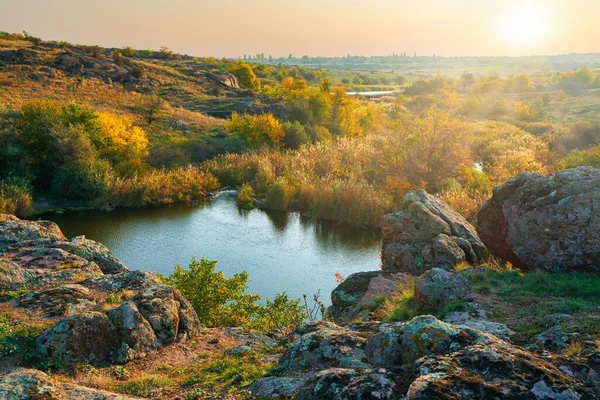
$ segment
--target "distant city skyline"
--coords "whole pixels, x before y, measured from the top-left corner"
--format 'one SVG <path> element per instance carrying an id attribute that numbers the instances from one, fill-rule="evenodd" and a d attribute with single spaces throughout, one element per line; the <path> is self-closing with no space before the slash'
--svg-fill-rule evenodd
<path id="1" fill-rule="evenodd" d="M 600 12 L 600 0 L 533 0 L 529 1 L 471 0 L 430 0 L 412 1 L 390 0 L 222 0 L 218 2 L 187 0 L 0 0 L 0 30 L 12 32 L 26 31 L 47 40 L 63 40 L 80 44 L 95 44 L 107 47 L 131 46 L 142 49 L 157 49 L 164 45 L 176 52 L 199 56 L 234 57 L 264 53 L 266 57 L 307 56 L 386 55 L 407 53 L 430 56 L 502 56 L 543 55 L 600 52 L 600 42 L 596 39 L 600 33 L 596 20 Z"/>

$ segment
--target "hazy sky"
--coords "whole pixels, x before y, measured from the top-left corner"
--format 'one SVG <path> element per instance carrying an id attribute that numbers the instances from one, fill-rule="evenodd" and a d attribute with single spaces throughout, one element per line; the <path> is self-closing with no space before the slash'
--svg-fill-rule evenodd
<path id="1" fill-rule="evenodd" d="M 175 51 L 192 55 L 233 56 L 261 53 L 275 56 L 330 55 L 385 55 L 404 52 L 428 55 L 508 55 L 555 54 L 573 52 L 600 52 L 600 0 L 335 0 L 0 0 L 0 30 L 15 32 L 25 31 L 48 40 L 62 40 L 82 44 L 96 44 L 108 47 L 132 46 L 136 48 L 157 48 L 167 46 Z"/>

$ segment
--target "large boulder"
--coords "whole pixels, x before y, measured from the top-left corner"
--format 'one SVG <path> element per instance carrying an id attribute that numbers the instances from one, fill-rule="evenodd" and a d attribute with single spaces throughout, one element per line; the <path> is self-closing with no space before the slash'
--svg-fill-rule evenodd
<path id="1" fill-rule="evenodd" d="M 407 323 L 396 323 L 384 328 L 380 332 L 369 339 L 366 350 L 369 363 L 378 367 L 394 368 L 405 364 L 409 364 L 422 357 L 428 355 L 443 354 L 455 351 L 475 343 L 488 343 L 494 340 L 492 336 L 484 332 L 464 326 L 458 326 L 445 323 L 432 316 L 424 315 L 416 317 Z"/>
<path id="2" fill-rule="evenodd" d="M 434 400 L 439 399 L 457 400 L 464 399 L 519 399 L 548 400 L 552 399 L 573 400 L 583 399 L 584 388 L 577 378 L 541 357 L 500 340 L 472 345 L 453 353 L 422 358 L 415 363 L 416 376 L 406 392 L 406 399 Z M 595 394 L 585 398 L 594 399 Z"/>
<path id="3" fill-rule="evenodd" d="M 366 339 L 358 333 L 329 323 L 318 322 L 309 324 L 299 330 L 300 336 L 289 347 L 280 359 L 280 366 L 290 371 L 296 370 L 338 368 L 367 368 L 365 351 Z"/>
<path id="4" fill-rule="evenodd" d="M 600 273 L 600 170 L 589 167 L 580 167 L 560 172 L 554 175 L 520 174 L 494 190 L 493 196 L 481 209 L 477 218 L 477 231 L 492 253 L 525 270 L 541 269 L 550 271 L 559 270 Z"/>
<path id="5" fill-rule="evenodd" d="M 31 369 L 19 369 L 4 376 L 0 381 L 0 399 L 13 400 L 50 400 L 54 399 L 67 400 L 135 400 L 135 398 L 119 394 L 106 392 L 77 385 L 56 381 L 43 372 Z"/>
<path id="6" fill-rule="evenodd" d="M 488 255 L 487 250 L 479 238 L 474 227 L 470 224 L 459 214 L 439 199 L 422 190 L 407 193 L 403 200 L 402 211 L 384 216 L 381 223 L 383 245 L 382 254 L 383 270 L 387 272 L 405 272 L 415 275 L 419 275 L 429 269 L 436 267 L 451 269 L 462 261 L 473 265 L 478 264 L 487 259 Z"/>
<path id="7" fill-rule="evenodd" d="M 65 285 L 26 293 L 12 300 L 10 304 L 16 309 L 37 315 L 55 322 L 53 326 L 38 337 L 36 343 L 39 354 L 43 357 L 51 359 L 62 365 L 79 362 L 100 363 L 104 362 L 123 363 L 145 356 L 151 351 L 174 342 L 184 341 L 198 334 L 202 326 L 193 308 L 177 289 L 162 283 L 152 274 L 142 271 L 131 271 L 88 280 L 76 285 Z"/>
<path id="8" fill-rule="evenodd" d="M 68 241 L 54 222 L 40 220 L 35 222 L 20 219 L 10 215 L 0 215 L 0 274 L 0 290 L 39 289 L 70 283 L 78 283 L 87 279 L 100 277 L 106 274 L 113 274 L 128 271 L 125 265 L 103 245 L 80 236 Z"/>
<path id="9" fill-rule="evenodd" d="M 370 314 L 378 308 L 382 303 L 382 299 L 390 298 L 400 293 L 408 284 L 410 280 L 410 276 L 400 273 L 385 273 L 381 271 L 366 272 L 356 273 L 349 276 L 333 290 L 331 296 L 332 302 L 332 306 L 328 308 L 328 314 L 332 317 L 335 322 L 344 324 L 356 320 L 363 320 L 368 319 Z"/>
<path id="10" fill-rule="evenodd" d="M 439 268 L 435 268 L 425 272 L 415 280 L 415 300 L 420 310 L 425 311 L 430 311 L 437 310 L 450 303 L 458 301 L 472 301 L 474 296 L 469 283 L 465 277 L 459 274 Z"/>

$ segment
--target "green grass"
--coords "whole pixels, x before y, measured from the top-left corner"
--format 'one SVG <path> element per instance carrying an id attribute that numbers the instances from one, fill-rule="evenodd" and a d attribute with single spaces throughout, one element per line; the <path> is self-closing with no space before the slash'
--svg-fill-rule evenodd
<path id="1" fill-rule="evenodd" d="M 215 361 L 200 369 L 191 368 L 191 371 L 187 371 L 188 378 L 184 384 L 190 386 L 198 383 L 207 384 L 214 384 L 216 383 L 243 387 L 248 385 L 255 380 L 265 376 L 273 367 L 275 363 L 263 363 L 254 355 L 250 354 L 240 357 L 227 356 L 219 360 Z"/>
<path id="2" fill-rule="evenodd" d="M 120 393 L 135 396 L 147 398 L 158 394 L 172 386 L 174 383 L 170 378 L 163 376 L 147 376 L 137 379 L 132 379 L 124 383 L 117 386 L 117 389 Z"/>

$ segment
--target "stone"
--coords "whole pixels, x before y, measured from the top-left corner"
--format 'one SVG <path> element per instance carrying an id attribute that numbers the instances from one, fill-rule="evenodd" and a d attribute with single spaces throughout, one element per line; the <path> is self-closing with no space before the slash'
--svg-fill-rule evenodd
<path id="1" fill-rule="evenodd" d="M 248 391 L 256 398 L 276 398 L 274 399 L 293 397 L 299 390 L 302 386 L 306 384 L 307 378 L 301 376 L 299 377 L 278 377 L 272 376 L 259 379 L 255 381 L 250 385 L 248 387 Z"/>
<path id="2" fill-rule="evenodd" d="M 333 290 L 331 296 L 332 302 L 332 306 L 328 308 L 328 314 L 332 317 L 335 322 L 344 324 L 356 320 L 365 320 L 369 318 L 370 313 L 376 310 L 382 302 L 378 301 L 383 298 L 390 298 L 398 294 L 407 286 L 410 279 L 408 275 L 400 273 L 384 273 L 380 271 L 372 271 L 353 274 L 349 276 Z"/>
<path id="3" fill-rule="evenodd" d="M 77 385 L 55 381 L 49 376 L 43 372 L 31 369 L 19 369 L 4 376 L 0 381 L 0 399 L 13 400 L 31 400 L 35 399 L 44 400 L 60 399 L 61 400 L 135 400 L 135 398 L 114 393 L 89 388 Z"/>
<path id="4" fill-rule="evenodd" d="M 313 369 L 338 368 L 362 368 L 367 367 L 365 351 L 366 339 L 356 332 L 331 324 L 311 323 L 299 331 L 299 337 L 294 341 L 280 358 L 279 365 L 289 371 Z"/>
<path id="5" fill-rule="evenodd" d="M 52 242 L 66 239 L 56 224 L 50 221 L 40 220 L 35 222 L 31 221 L 21 220 L 15 216 L 4 214 L 0 214 L 0 252 L 5 252 L 10 248 L 16 246 L 25 246 L 30 242 L 43 240 L 48 242 Z"/>
<path id="6" fill-rule="evenodd" d="M 477 217 L 477 232 L 493 254 L 526 271 L 538 269 L 549 271 L 579 271 L 600 273 L 600 181 L 600 170 L 590 167 L 580 167 L 559 172 L 553 175 L 521 174 L 513 178 L 503 185 L 494 189 L 493 196 L 480 210 Z"/>
<path id="7" fill-rule="evenodd" d="M 443 306 L 456 301 L 473 301 L 473 294 L 469 283 L 465 277 L 457 273 L 452 272 L 439 268 L 435 268 L 425 272 L 415 280 L 415 300 L 420 310 L 425 311 L 440 310 Z"/>
<path id="8" fill-rule="evenodd" d="M 479 238 L 474 227 L 470 224 L 459 214 L 442 201 L 421 189 L 407 194 L 404 198 L 401 211 L 384 216 L 381 223 L 383 247 L 382 252 L 383 272 L 405 272 L 414 275 L 419 275 L 427 270 L 437 267 L 447 269 L 452 269 L 458 264 L 464 262 L 475 265 L 485 261 L 488 257 L 488 251 Z"/>
<path id="9" fill-rule="evenodd" d="M 491 335 L 465 326 L 455 326 L 438 320 L 432 316 L 425 315 L 416 317 L 409 322 L 392 324 L 370 338 L 366 347 L 368 362 L 372 365 L 378 367 L 392 368 L 411 363 L 424 356 L 435 354 L 442 354 L 456 351 L 474 343 L 488 343 L 493 340 Z"/>
<path id="10" fill-rule="evenodd" d="M 90 312 L 68 316 L 63 319 L 36 339 L 36 349 L 41 357 L 52 359 L 60 365 L 66 365 L 83 362 L 96 364 L 111 360 L 111 357 L 115 350 L 119 348 L 121 343 L 118 332 L 106 314 L 98 312 Z"/>
<path id="11" fill-rule="evenodd" d="M 362 370 L 334 368 L 321 371 L 318 373 L 303 386 L 295 398 L 299 400 L 320 399 L 392 399 L 399 395 L 396 391 L 397 386 L 392 375 L 383 370 Z"/>
<path id="12" fill-rule="evenodd" d="M 416 362 L 414 368 L 416 375 L 406 393 L 406 399 L 471 399 L 475 400 L 494 399 L 532 399 L 539 400 L 554 399 L 577 400 L 582 398 L 583 388 L 576 378 L 565 373 L 544 358 L 500 340 L 496 339 L 486 343 L 473 344 L 453 353 L 424 357 Z"/>
<path id="13" fill-rule="evenodd" d="M 514 332 L 504 324 L 492 321 L 476 316 L 471 315 L 469 312 L 451 312 L 444 318 L 444 322 L 455 325 L 464 325 L 493 335 L 504 340 L 509 341 Z"/>

